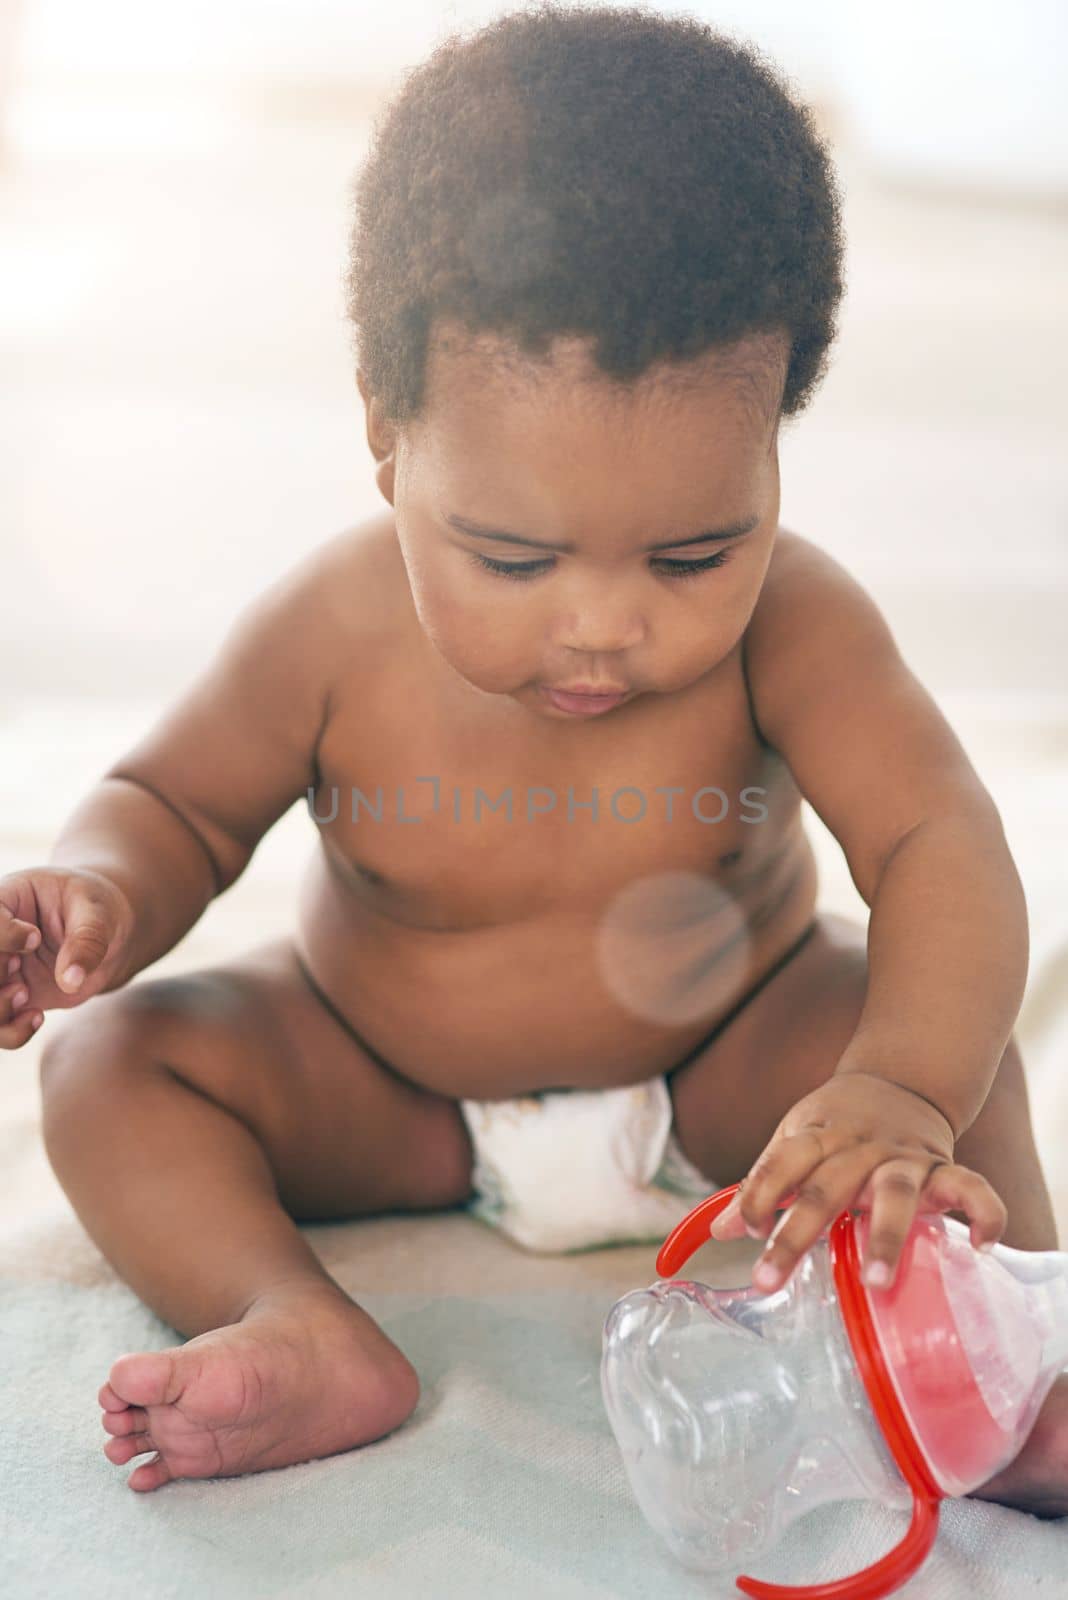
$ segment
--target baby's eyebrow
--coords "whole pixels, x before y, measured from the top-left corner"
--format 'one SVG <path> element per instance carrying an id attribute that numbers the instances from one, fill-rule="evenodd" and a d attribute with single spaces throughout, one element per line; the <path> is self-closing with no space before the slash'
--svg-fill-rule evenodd
<path id="1" fill-rule="evenodd" d="M 473 537 L 571 554 L 575 548 L 573 543 L 553 544 L 499 529 L 491 528 L 456 514 L 446 513 L 445 520 L 454 528 Z M 708 530 L 692 535 L 672 538 L 644 547 L 646 551 L 675 548 L 701 543 L 722 542 L 749 534 L 759 523 L 759 515 L 753 515 L 719 529 Z"/>

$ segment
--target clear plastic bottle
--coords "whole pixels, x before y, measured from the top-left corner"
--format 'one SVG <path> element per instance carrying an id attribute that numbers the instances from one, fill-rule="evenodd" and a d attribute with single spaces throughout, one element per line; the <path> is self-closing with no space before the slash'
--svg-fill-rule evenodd
<path id="1" fill-rule="evenodd" d="M 1068 1361 L 1068 1254 L 1024 1252 L 997 1245 L 990 1253 L 974 1251 L 963 1224 L 938 1214 L 916 1218 L 889 1290 L 872 1290 L 850 1277 L 826 1235 L 810 1249 L 782 1289 L 765 1295 L 751 1287 L 719 1290 L 685 1278 L 659 1282 L 617 1300 L 604 1323 L 601 1383 L 604 1402 L 636 1498 L 647 1519 L 682 1563 L 700 1572 L 737 1574 L 778 1543 L 789 1524 L 824 1502 L 859 1498 L 902 1510 L 916 1507 L 917 1485 L 886 1430 L 886 1408 L 897 1402 L 930 1499 L 965 1493 L 983 1483 L 1018 1453 L 1058 1372 Z M 866 1366 L 883 1360 L 886 1403 L 875 1407 L 841 1300 L 846 1287 L 864 1296 L 877 1346 Z M 856 1595 L 888 1593 L 924 1558 L 929 1539 L 910 1564 L 891 1564 Z M 669 1238 L 684 1234 L 693 1217 L 701 1215 L 700 1243 L 710 1219 L 735 1190 L 702 1202 Z M 862 1259 L 870 1220 L 866 1215 L 838 1220 L 854 1225 Z M 739 1586 L 752 1593 L 792 1593 L 743 1578 Z"/>

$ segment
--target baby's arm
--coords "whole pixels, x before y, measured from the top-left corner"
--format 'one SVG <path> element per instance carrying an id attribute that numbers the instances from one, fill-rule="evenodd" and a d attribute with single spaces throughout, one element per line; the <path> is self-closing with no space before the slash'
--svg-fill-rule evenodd
<path id="1" fill-rule="evenodd" d="M 877 607 L 843 568 L 808 542 L 789 534 L 781 536 L 746 634 L 745 647 L 753 716 L 765 740 L 785 757 L 805 797 L 842 844 L 856 886 L 869 906 L 867 995 L 858 1025 L 839 1062 L 827 1062 L 828 1079 L 791 1108 L 743 1181 L 743 1190 L 714 1223 L 715 1237 L 732 1237 L 747 1227 L 769 1240 L 753 1281 L 762 1289 L 775 1288 L 840 1210 L 859 1205 L 872 1213 L 864 1270 L 869 1283 L 889 1282 L 917 1211 L 955 1209 L 968 1214 L 974 1244 L 994 1241 L 1006 1227 L 1007 1209 L 983 1175 L 954 1162 L 954 1140 L 975 1119 L 991 1087 L 1020 1006 L 1026 978 L 1028 941 L 1024 896 L 996 808 L 931 697 L 904 664 Z M 774 1211 L 796 1197 L 773 1229 Z"/>
<path id="2" fill-rule="evenodd" d="M 108 769 L 64 825 L 51 853 L 50 865 L 92 870 L 117 883 L 133 907 L 135 919 L 122 969 L 105 987 L 117 988 L 172 948 L 196 922 L 212 898 L 227 890 L 245 869 L 262 835 L 316 780 L 317 745 L 324 722 L 344 610 L 344 585 L 338 572 L 345 535 L 320 547 L 260 593 L 242 610 L 206 669 L 144 737 Z"/>
<path id="3" fill-rule="evenodd" d="M 831 556 L 791 534 L 776 566 L 771 567 L 745 641 L 754 714 L 766 740 L 783 754 L 806 798 L 842 845 L 855 885 L 869 907 L 867 996 L 856 1034 L 837 1070 L 876 1073 L 921 1094 L 942 1112 L 958 1138 L 982 1108 L 1015 1023 L 1025 988 L 1029 952 L 1026 901 L 996 806 L 936 703 L 902 660 L 886 622 L 864 590 Z"/>

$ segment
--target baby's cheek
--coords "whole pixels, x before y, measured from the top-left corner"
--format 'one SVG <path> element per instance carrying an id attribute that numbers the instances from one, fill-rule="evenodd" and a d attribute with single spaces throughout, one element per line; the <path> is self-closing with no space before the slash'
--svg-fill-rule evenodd
<path id="1" fill-rule="evenodd" d="M 471 604 L 469 596 L 459 595 L 444 600 L 430 618 L 433 629 L 432 637 L 439 650 L 462 675 L 489 692 L 508 692 L 538 673 L 542 655 L 538 648 L 537 622 L 518 613 L 520 608 L 503 604 L 498 607 Z"/>
<path id="2" fill-rule="evenodd" d="M 453 598 L 446 588 L 415 576 L 411 584 L 413 602 L 418 620 L 424 632 L 440 651 L 450 659 L 454 655 L 457 643 L 462 641 L 468 631 L 462 597 Z"/>

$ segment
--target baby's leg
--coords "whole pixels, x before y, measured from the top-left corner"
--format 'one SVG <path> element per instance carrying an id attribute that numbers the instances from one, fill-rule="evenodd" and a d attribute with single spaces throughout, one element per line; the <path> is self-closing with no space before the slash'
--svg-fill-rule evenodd
<path id="1" fill-rule="evenodd" d="M 868 981 L 865 928 L 842 917 L 823 914 L 813 935 L 704 1051 L 669 1076 L 678 1140 L 686 1155 L 717 1185 L 724 1186 L 745 1176 L 790 1107 L 831 1075 L 859 1020 Z M 1032 1251 L 1059 1247 L 1051 1202 L 1036 1152 L 1022 1061 L 1014 1037 L 1005 1050 L 993 1086 L 977 1118 L 956 1143 L 955 1159 L 985 1176 L 1007 1205 L 1008 1217 L 1003 1243 Z M 1057 1380 L 1020 1457 L 975 1493 L 1045 1515 L 1068 1515 L 1068 1373 Z"/>
<path id="2" fill-rule="evenodd" d="M 237 962 L 180 976 L 142 980 L 92 1000 L 66 1019 L 42 1052 L 43 1121 L 47 1153 L 68 1196 L 97 1246 L 148 1305 L 191 1341 L 166 1352 L 119 1357 L 100 1393 L 109 1459 L 121 1464 L 150 1449 L 159 1454 L 130 1475 L 131 1487 L 149 1490 L 175 1476 L 212 1476 L 259 1470 L 341 1451 L 389 1432 L 408 1416 L 418 1400 L 418 1378 L 406 1357 L 327 1275 L 293 1221 L 450 1207 L 470 1193 L 470 1143 L 456 1102 L 422 1090 L 372 1057 L 310 987 L 288 939 L 261 946 Z"/>

